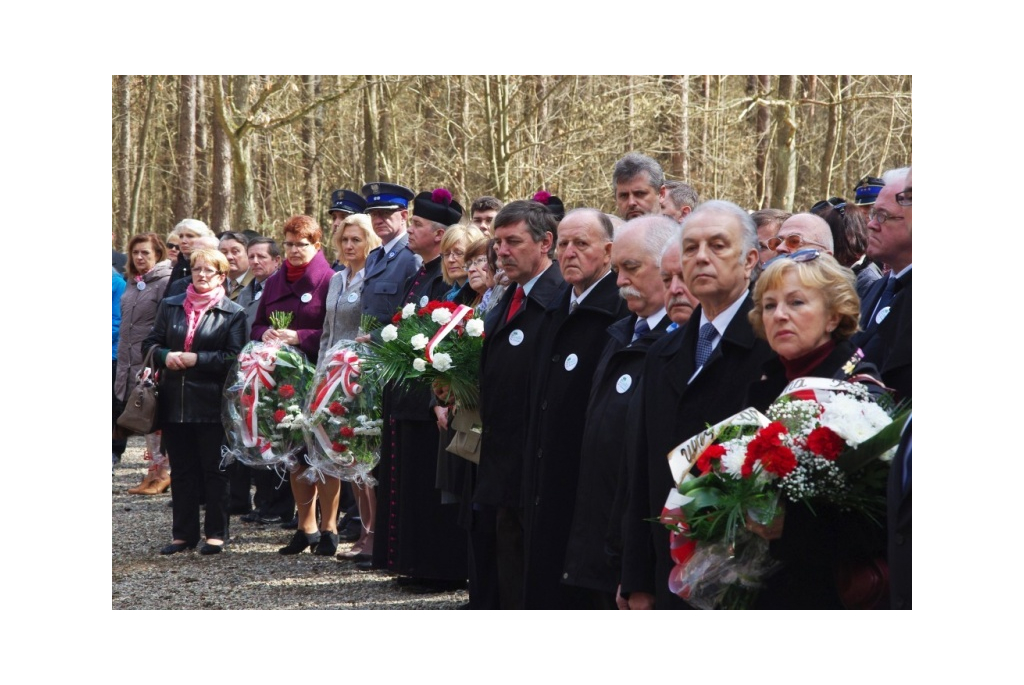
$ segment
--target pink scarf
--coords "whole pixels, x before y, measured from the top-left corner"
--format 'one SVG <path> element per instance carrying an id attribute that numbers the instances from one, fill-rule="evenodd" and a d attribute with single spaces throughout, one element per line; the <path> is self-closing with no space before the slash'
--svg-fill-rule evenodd
<path id="1" fill-rule="evenodd" d="M 205 293 L 198 293 L 191 284 L 187 288 L 184 306 L 187 322 L 187 328 L 183 351 L 191 351 L 194 336 L 202 317 L 209 308 L 217 304 L 225 294 L 224 286 L 218 286 Z"/>

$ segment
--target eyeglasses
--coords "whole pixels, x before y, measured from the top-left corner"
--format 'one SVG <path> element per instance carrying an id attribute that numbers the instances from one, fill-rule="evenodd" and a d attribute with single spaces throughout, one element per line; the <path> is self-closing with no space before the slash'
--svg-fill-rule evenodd
<path id="1" fill-rule="evenodd" d="M 806 249 L 797 251 L 793 253 L 786 253 L 778 255 L 765 263 L 764 268 L 766 268 L 773 263 L 783 259 L 788 259 L 794 262 L 800 263 L 812 261 L 816 259 L 821 255 L 821 251 L 812 249 Z"/>
<path id="2" fill-rule="evenodd" d="M 912 206 L 912 187 L 908 187 L 903 191 L 896 194 L 895 197 L 897 203 L 902 206 Z"/>
<path id="3" fill-rule="evenodd" d="M 207 267 L 208 268 L 200 268 L 192 269 L 191 274 L 198 275 L 210 278 L 216 275 L 220 275 L 221 272 L 215 269 Z"/>
<path id="4" fill-rule="evenodd" d="M 839 213 L 840 215 L 845 216 L 846 201 L 834 204 L 827 200 L 822 200 L 811 207 L 810 212 L 816 214 L 828 207 L 830 207 Z"/>
<path id="5" fill-rule="evenodd" d="M 447 260 L 454 256 L 459 259 L 463 259 L 466 253 L 462 250 L 452 250 L 447 252 L 442 253 L 442 257 Z"/>
<path id="6" fill-rule="evenodd" d="M 286 249 L 295 249 L 304 250 L 312 246 L 312 243 L 306 242 L 294 243 L 296 242 L 284 242 L 283 245 Z"/>
<path id="7" fill-rule="evenodd" d="M 795 251 L 805 245 L 814 245 L 825 248 L 825 245 L 811 241 L 806 241 L 798 234 L 791 234 L 784 237 L 775 237 L 768 240 L 768 248 L 772 250 L 777 250 L 784 242 L 788 249 Z"/>
<path id="8" fill-rule="evenodd" d="M 486 255 L 480 255 L 464 264 L 464 269 L 467 271 L 473 268 L 483 269 L 487 268 L 488 260 Z"/>
<path id="9" fill-rule="evenodd" d="M 890 220 L 902 220 L 906 217 L 900 216 L 895 216 L 891 215 L 884 210 L 878 210 L 872 209 L 869 214 L 869 219 L 876 222 L 881 226 Z"/>

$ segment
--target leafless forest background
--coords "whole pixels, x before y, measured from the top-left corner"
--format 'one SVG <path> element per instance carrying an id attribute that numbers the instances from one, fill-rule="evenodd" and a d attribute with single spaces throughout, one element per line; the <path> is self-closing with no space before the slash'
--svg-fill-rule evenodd
<path id="1" fill-rule="evenodd" d="M 611 166 L 624 153 L 635 149 L 660 161 L 668 177 L 691 183 L 704 199 L 726 198 L 751 209 L 766 207 L 801 210 L 830 195 L 850 196 L 859 177 L 910 163 L 912 150 L 912 80 L 910 76 L 803 75 L 757 76 L 112 76 L 112 228 L 118 248 L 134 233 L 151 230 L 164 235 L 183 217 L 202 218 L 215 231 L 249 228 L 272 235 L 290 214 L 308 213 L 327 225 L 326 207 L 332 188 L 358 188 L 368 180 L 396 181 L 417 191 L 447 186 L 465 207 L 475 197 L 489 193 L 505 201 L 528 197 L 541 188 L 560 196 L 568 208 L 588 205 L 612 211 Z"/>

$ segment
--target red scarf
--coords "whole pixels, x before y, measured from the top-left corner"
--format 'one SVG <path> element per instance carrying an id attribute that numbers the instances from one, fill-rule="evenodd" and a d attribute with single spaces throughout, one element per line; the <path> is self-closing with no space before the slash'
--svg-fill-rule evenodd
<path id="1" fill-rule="evenodd" d="M 190 283 L 186 290 L 186 296 L 184 307 L 187 323 L 187 328 L 183 351 L 191 351 L 194 335 L 203 316 L 208 309 L 215 305 L 224 297 L 225 293 L 223 286 L 218 286 L 205 293 L 198 293 Z"/>
<path id="2" fill-rule="evenodd" d="M 298 266 L 293 266 L 290 262 L 286 262 L 286 281 L 289 283 L 293 283 L 302 278 L 311 262 Z"/>
<path id="3" fill-rule="evenodd" d="M 787 380 L 791 381 L 800 378 L 808 376 L 811 371 L 824 361 L 835 348 L 836 344 L 835 340 L 831 339 L 830 340 L 804 356 L 791 360 L 780 357 L 779 358 L 785 369 Z"/>

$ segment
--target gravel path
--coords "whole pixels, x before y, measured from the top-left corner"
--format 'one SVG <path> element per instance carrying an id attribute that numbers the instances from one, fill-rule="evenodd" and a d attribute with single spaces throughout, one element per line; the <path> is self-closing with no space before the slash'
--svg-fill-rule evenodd
<path id="1" fill-rule="evenodd" d="M 466 592 L 415 595 L 402 590 L 388 573 L 358 571 L 351 563 L 307 553 L 291 556 L 278 555 L 277 548 L 287 543 L 293 533 L 274 525 L 246 524 L 231 516 L 231 538 L 223 554 L 203 557 L 195 550 L 168 556 L 159 555 L 159 549 L 171 541 L 170 493 L 156 496 L 127 495 L 126 490 L 140 482 L 149 464 L 142 459 L 144 444 L 142 438 L 131 438 L 122 462 L 114 470 L 112 485 L 112 609 L 453 609 L 469 600 Z M 343 542 L 338 551 L 347 551 L 351 546 Z"/>

